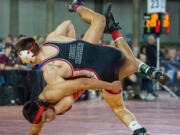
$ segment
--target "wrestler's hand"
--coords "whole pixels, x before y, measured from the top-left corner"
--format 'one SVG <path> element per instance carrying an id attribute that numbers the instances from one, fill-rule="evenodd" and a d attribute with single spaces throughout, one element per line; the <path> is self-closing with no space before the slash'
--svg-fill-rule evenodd
<path id="1" fill-rule="evenodd" d="M 121 81 L 115 81 L 113 82 L 112 83 L 112 88 L 108 90 L 110 90 L 114 93 L 120 93 L 121 91 L 121 87 L 122 89 L 121 85 Z"/>
<path id="2" fill-rule="evenodd" d="M 43 113 L 43 117 L 42 115 L 44 121 L 46 122 L 50 122 L 56 118 L 56 114 L 53 109 L 49 108 Z"/>

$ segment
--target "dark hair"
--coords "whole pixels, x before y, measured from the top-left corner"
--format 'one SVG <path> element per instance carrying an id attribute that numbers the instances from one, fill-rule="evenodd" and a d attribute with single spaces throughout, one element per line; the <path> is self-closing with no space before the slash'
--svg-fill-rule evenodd
<path id="1" fill-rule="evenodd" d="M 31 123 L 33 123 L 34 120 L 36 115 L 39 110 L 40 106 L 38 102 L 36 101 L 29 101 L 26 103 L 25 104 L 23 108 L 23 114 L 26 119 Z M 40 120 L 39 118 L 38 123 L 41 121 L 42 117 L 40 117 Z"/>
<path id="2" fill-rule="evenodd" d="M 35 40 L 33 38 L 29 37 L 22 39 L 16 43 L 15 48 L 17 52 L 24 50 L 29 50 L 35 42 Z M 39 45 L 36 45 L 32 50 L 33 53 L 37 51 L 39 49 Z"/>
<path id="3" fill-rule="evenodd" d="M 30 101 L 26 102 L 23 108 L 23 114 L 26 119 L 31 123 L 36 124 L 40 123 L 42 119 L 42 113 L 44 112 L 42 112 L 36 122 L 37 123 L 33 123 L 37 114 L 42 106 L 44 107 L 44 111 L 48 109 L 49 108 L 51 108 L 55 113 L 54 105 L 45 101 L 41 101 L 35 100 L 37 101 Z"/>

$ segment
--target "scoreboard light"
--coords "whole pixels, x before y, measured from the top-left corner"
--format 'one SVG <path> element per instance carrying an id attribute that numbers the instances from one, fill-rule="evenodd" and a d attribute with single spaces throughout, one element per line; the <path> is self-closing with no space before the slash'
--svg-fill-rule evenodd
<path id="1" fill-rule="evenodd" d="M 144 33 L 149 34 L 164 34 L 162 33 L 168 34 L 170 31 L 170 19 L 169 14 L 165 13 L 167 14 L 159 13 L 153 13 L 151 14 L 146 14 L 144 15 L 145 23 Z"/>

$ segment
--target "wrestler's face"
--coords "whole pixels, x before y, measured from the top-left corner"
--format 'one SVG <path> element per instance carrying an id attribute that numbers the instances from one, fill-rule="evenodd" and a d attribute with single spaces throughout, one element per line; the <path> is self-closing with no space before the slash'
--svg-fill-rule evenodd
<path id="1" fill-rule="evenodd" d="M 46 122 L 50 122 L 56 118 L 56 113 L 50 108 L 48 109 L 47 110 L 43 112 L 42 117 L 42 121 Z"/>

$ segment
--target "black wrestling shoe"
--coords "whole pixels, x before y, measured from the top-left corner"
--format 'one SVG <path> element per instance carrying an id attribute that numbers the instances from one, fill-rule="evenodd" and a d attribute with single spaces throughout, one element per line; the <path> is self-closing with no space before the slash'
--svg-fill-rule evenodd
<path id="1" fill-rule="evenodd" d="M 150 66 L 150 70 L 149 68 L 146 74 L 152 79 L 154 79 L 163 85 L 165 85 L 170 81 L 170 77 L 165 73 L 161 71 L 156 69 L 157 68 L 151 67 Z"/>
<path id="2" fill-rule="evenodd" d="M 73 2 L 72 3 L 68 5 L 68 8 L 69 12 L 75 12 L 75 7 L 78 5 L 86 6 L 85 5 L 82 1 L 83 0 L 73 0 Z"/>
<path id="3" fill-rule="evenodd" d="M 134 135 L 149 135 L 147 132 L 145 128 L 141 128 L 136 130 L 135 130 L 133 134 Z"/>
<path id="4" fill-rule="evenodd" d="M 121 29 L 120 24 L 117 22 L 115 20 L 112 13 L 111 6 L 112 8 L 112 3 L 108 3 L 108 5 L 104 15 L 106 19 L 106 26 L 104 32 L 105 33 L 112 34 L 115 30 L 120 29 Z"/>

